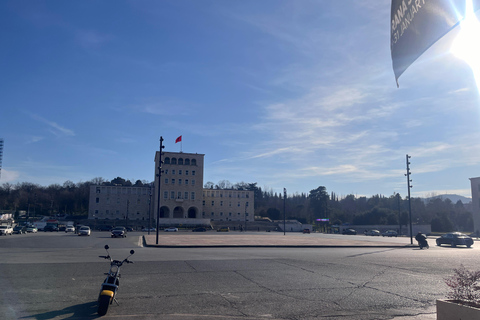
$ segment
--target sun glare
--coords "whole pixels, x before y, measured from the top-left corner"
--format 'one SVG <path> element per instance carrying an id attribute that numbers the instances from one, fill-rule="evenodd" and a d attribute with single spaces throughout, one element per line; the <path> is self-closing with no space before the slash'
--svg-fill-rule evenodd
<path id="1" fill-rule="evenodd" d="M 466 12 L 465 19 L 460 24 L 461 29 L 454 41 L 451 48 L 451 52 L 457 57 L 468 63 L 474 74 L 477 86 L 480 92 L 480 41 L 478 41 L 480 36 L 480 23 L 477 19 L 473 7 L 472 0 L 467 0 L 466 7 Z"/>

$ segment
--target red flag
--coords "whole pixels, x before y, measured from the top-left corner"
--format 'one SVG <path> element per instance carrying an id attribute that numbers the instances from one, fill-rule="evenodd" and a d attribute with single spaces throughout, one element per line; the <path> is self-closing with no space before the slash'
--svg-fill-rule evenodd
<path id="1" fill-rule="evenodd" d="M 175 143 L 181 142 L 182 140 L 182 136 L 178 136 L 180 137 L 176 138 Z"/>

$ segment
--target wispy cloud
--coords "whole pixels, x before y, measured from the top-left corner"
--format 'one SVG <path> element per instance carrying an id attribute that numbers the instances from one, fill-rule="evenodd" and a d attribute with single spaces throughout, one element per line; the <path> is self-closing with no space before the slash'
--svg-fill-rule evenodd
<path id="1" fill-rule="evenodd" d="M 57 136 L 75 136 L 75 132 L 72 130 L 66 128 L 53 121 L 48 120 L 36 114 L 30 113 L 31 118 L 47 125 L 49 129 L 50 130 L 48 131 Z"/>

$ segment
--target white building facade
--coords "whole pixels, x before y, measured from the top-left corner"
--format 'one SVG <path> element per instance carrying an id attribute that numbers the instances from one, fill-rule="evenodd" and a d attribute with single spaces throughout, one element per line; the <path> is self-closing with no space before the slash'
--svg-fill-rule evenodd
<path id="1" fill-rule="evenodd" d="M 176 152 L 162 152 L 161 161 L 161 175 L 159 171 L 160 152 L 158 150 L 155 155 L 155 179 L 153 185 L 144 187 L 108 186 L 98 185 L 90 187 L 89 208 L 89 219 L 97 219 L 120 220 L 124 219 L 142 221 L 156 220 L 158 214 L 160 225 L 179 224 L 205 224 L 211 221 L 254 221 L 254 192 L 242 190 L 208 189 L 203 189 L 204 159 L 204 154 Z"/>

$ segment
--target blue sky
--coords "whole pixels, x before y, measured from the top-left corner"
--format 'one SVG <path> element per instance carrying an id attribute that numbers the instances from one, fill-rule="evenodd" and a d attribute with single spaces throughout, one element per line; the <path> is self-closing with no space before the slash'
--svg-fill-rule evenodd
<path id="1" fill-rule="evenodd" d="M 151 1 L 0 1 L 0 137 L 5 140 L 1 183 L 31 182 L 46 186 L 55 183 L 88 181 L 96 177 L 154 180 L 154 152 L 159 149 L 159 137 L 163 136 L 166 150 L 206 154 L 204 181 L 257 182 L 260 187 L 280 192 L 286 187 L 289 194 L 307 192 L 321 185 L 338 195 L 391 195 L 395 192 L 407 196 L 405 154 L 411 155 L 412 196 L 450 193 L 470 196 L 470 178 L 480 176 L 480 101 L 473 74 L 468 65 L 448 52 L 456 29 L 434 45 L 399 78 L 400 88 L 396 87 L 390 56 L 390 1 L 277 0 L 249 1 L 198 0 Z M 174 140 L 182 134 L 182 146 Z"/>

